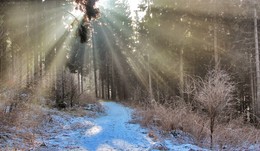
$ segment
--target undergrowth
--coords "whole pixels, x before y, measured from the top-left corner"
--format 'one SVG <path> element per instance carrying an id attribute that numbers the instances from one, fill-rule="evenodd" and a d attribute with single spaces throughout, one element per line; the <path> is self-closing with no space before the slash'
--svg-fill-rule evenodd
<path id="1" fill-rule="evenodd" d="M 0 140 L 2 145 L 0 147 L 3 149 L 11 150 L 18 149 L 25 149 L 31 146 L 34 146 L 35 139 L 35 135 L 38 127 L 44 122 L 47 116 L 48 115 L 41 111 L 43 110 L 38 106 L 33 105 L 29 105 L 26 103 L 21 103 L 17 104 L 14 110 L 10 112 L 7 113 L 3 110 L 0 111 L 0 119 L 1 117 L 0 126 Z M 8 143 L 11 139 L 12 143 L 10 144 Z M 22 146 L 20 145 L 23 144 Z"/>
<path id="2" fill-rule="evenodd" d="M 184 132 L 192 135 L 195 139 L 195 144 L 200 146 L 210 148 L 210 142 L 209 138 L 210 134 L 209 125 L 209 118 L 198 113 L 194 111 L 188 106 L 180 106 L 173 108 L 157 104 L 153 105 L 148 105 L 151 107 L 138 107 L 137 111 L 133 115 L 133 122 L 138 123 L 145 127 L 152 128 L 156 128 L 160 130 L 164 134 L 169 134 L 176 130 L 180 130 Z M 216 124 L 216 127 L 214 135 L 214 146 L 218 151 L 223 149 L 229 150 L 234 148 L 243 149 L 247 149 L 252 145 L 260 143 L 260 131 L 253 126 L 243 121 L 242 118 L 237 118 L 225 123 Z"/>
<path id="3" fill-rule="evenodd" d="M 197 145 L 209 148 L 213 150 L 231 150 L 235 148 L 238 149 L 246 149 L 255 144 L 260 145 L 260 130 L 253 126 L 241 115 L 237 111 L 235 107 L 237 101 L 236 94 L 236 85 L 232 80 L 231 76 L 226 72 L 220 69 L 216 69 L 208 72 L 204 79 L 195 77 L 190 77 L 190 80 L 185 83 L 184 87 L 181 91 L 186 95 L 188 95 L 189 100 L 179 99 L 170 99 L 167 104 L 154 103 L 147 101 L 139 104 L 133 103 L 138 109 L 134 115 L 134 121 L 137 122 L 146 127 L 155 127 L 160 130 L 165 134 L 169 134 L 176 130 L 180 130 L 192 135 L 195 139 L 194 143 Z M 137 100 L 132 102 L 138 102 Z"/>

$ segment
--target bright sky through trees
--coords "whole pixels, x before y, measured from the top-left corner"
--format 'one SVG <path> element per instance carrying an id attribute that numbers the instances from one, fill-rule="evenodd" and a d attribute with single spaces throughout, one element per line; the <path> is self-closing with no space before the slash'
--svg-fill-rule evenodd
<path id="1" fill-rule="evenodd" d="M 147 116 L 162 117 L 159 122 L 166 125 L 157 125 L 170 132 L 175 129 L 180 129 L 198 135 L 197 142 L 205 141 L 205 145 L 217 146 L 226 147 L 237 141 L 221 135 L 227 133 L 231 127 L 226 126 L 234 119 L 241 116 L 241 123 L 247 120 L 249 126 L 257 125 L 258 115 L 260 108 L 260 97 L 257 92 L 260 88 L 259 52 L 260 10 L 260 0 L 117 0 L 0 0 L 0 101 L 0 111 L 7 117 L 5 106 L 11 108 L 21 102 L 31 104 L 39 103 L 39 105 L 62 108 L 69 107 L 75 107 L 88 100 L 93 101 L 97 99 L 130 101 L 152 109 Z M 209 76 L 213 69 L 219 73 L 221 69 L 231 77 L 219 86 L 215 84 L 211 85 L 219 76 Z M 249 135 L 243 140 L 251 140 L 255 143 L 255 138 L 260 138 L 260 133 L 256 136 L 245 133 L 238 135 L 237 131 L 233 131 L 235 137 Z M 208 108 L 214 105 L 206 103 L 215 99 L 220 100 L 225 106 L 217 104 L 221 109 Z M 232 82 L 237 83 L 235 92 L 228 91 L 227 84 Z M 160 107 L 159 111 L 150 104 L 165 105 L 165 109 Z M 90 130 L 98 133 L 100 129 L 95 128 Z M 232 94 L 232 98 L 227 98 L 227 93 Z M 172 119 L 177 119 L 177 124 L 173 123 Z M 147 126 L 154 123 L 153 118 Z M 19 115 L 27 115 L 22 113 L 19 109 Z M 29 98 L 23 99 L 25 94 Z M 189 123 L 198 123 L 198 125 L 193 125 Z M 203 86 L 209 84 L 209 88 Z M 176 108 L 181 109 L 175 112 Z M 228 108 L 223 108 L 230 104 Z M 191 117 L 186 119 L 181 117 Z"/>
<path id="2" fill-rule="evenodd" d="M 131 14 L 132 18 L 135 18 L 136 16 L 136 11 L 138 14 L 138 18 L 141 19 L 145 16 L 146 12 L 147 11 L 140 11 L 140 7 L 139 9 L 140 4 L 144 3 L 143 0 L 127 0 L 127 5 L 128 3 Z M 97 2 L 97 6 L 100 7 L 104 7 L 106 10 L 108 6 L 108 3 L 112 0 L 100 0 Z M 119 1 L 117 2 L 120 3 L 123 1 L 121 0 Z"/>

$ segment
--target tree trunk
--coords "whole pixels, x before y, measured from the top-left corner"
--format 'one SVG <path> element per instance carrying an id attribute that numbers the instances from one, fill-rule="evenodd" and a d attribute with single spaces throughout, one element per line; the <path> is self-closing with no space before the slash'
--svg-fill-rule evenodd
<path id="1" fill-rule="evenodd" d="M 184 93 L 183 95 L 184 85 L 184 70 L 183 63 L 184 65 L 183 60 L 183 56 L 184 52 L 183 47 L 180 51 L 180 95 L 183 100 L 184 98 Z"/>
<path id="2" fill-rule="evenodd" d="M 148 70 L 148 75 L 149 89 L 149 98 L 152 104 L 153 103 L 154 103 L 155 100 L 154 99 L 152 85 L 151 68 L 150 70 L 150 59 L 149 52 L 146 54 L 148 54 L 147 58 Z"/>
<path id="3" fill-rule="evenodd" d="M 36 84 L 37 84 L 38 78 L 38 58 L 39 54 L 38 56 L 39 51 L 38 48 L 39 38 L 39 34 L 40 32 L 38 28 L 40 27 L 38 27 L 39 25 L 39 21 L 40 17 L 33 17 L 33 21 L 34 25 L 32 26 L 34 26 L 33 33 L 34 33 L 33 40 L 33 54 L 34 52 L 33 61 L 34 61 L 33 64 L 34 68 L 33 81 L 33 85 Z M 35 13 L 35 15 L 39 15 L 37 11 L 39 10 L 38 3 L 38 1 L 34 1 L 36 2 L 32 3 L 33 5 L 33 9 Z"/>
<path id="4" fill-rule="evenodd" d="M 84 89 L 84 80 L 83 82 L 84 78 L 82 74 L 82 73 L 83 72 L 81 68 L 81 80 L 80 78 L 81 84 L 80 83 L 81 87 L 81 93 L 83 93 Z"/>
<path id="5" fill-rule="evenodd" d="M 217 71 L 219 64 L 218 49 L 217 46 L 217 25 L 216 20 L 214 17 L 215 22 L 214 20 L 214 56 L 215 68 Z"/>
<path id="6" fill-rule="evenodd" d="M 210 118 L 210 149 L 213 150 L 213 144 L 214 146 L 213 141 L 213 137 L 214 129 L 215 119 L 215 115 L 211 115 Z"/>
<path id="7" fill-rule="evenodd" d="M 26 44 L 27 52 L 29 51 L 30 47 L 30 32 L 29 34 L 30 30 L 30 4 L 28 0 L 27 2 L 28 6 L 27 7 L 27 16 L 26 21 L 27 19 L 26 23 L 27 21 L 26 25 L 27 23 L 26 28 L 27 26 L 26 31 L 26 37 L 27 41 Z M 26 83 L 28 87 L 30 83 L 30 59 L 29 55 L 26 55 Z"/>
<path id="8" fill-rule="evenodd" d="M 148 68 L 148 80 L 149 84 L 148 82 L 149 88 L 149 98 L 151 103 L 154 103 L 155 102 L 153 94 L 152 83 L 151 71 L 150 66 L 150 57 L 148 49 L 147 52 L 147 62 L 148 66 L 147 64 Z M 147 11 L 148 15 L 149 17 L 151 12 L 150 0 L 147 0 L 148 12 Z"/>
<path id="9" fill-rule="evenodd" d="M 64 77 L 64 71 L 62 68 L 61 75 L 62 73 L 62 78 L 61 82 L 62 86 L 62 103 L 65 99 L 65 85 L 66 79 Z"/>
<path id="10" fill-rule="evenodd" d="M 255 47 L 255 53 L 256 69 L 256 80 L 257 86 L 256 84 L 257 93 L 255 105 L 256 105 L 255 108 L 256 114 L 259 118 L 260 116 L 260 74 L 259 57 L 259 52 L 258 35 L 258 23 L 257 21 L 258 19 L 256 6 L 256 2 L 255 0 L 254 15 L 254 31 Z"/>
<path id="11" fill-rule="evenodd" d="M 107 98 L 109 101 L 110 97 L 110 75 L 109 68 L 110 70 L 109 66 L 110 61 L 109 63 L 108 59 L 109 61 L 109 56 L 107 56 L 107 62 L 106 68 L 107 72 Z"/>
<path id="12" fill-rule="evenodd" d="M 156 85 L 157 89 L 156 87 L 157 91 L 157 102 L 160 102 L 160 97 L 159 84 L 159 80 L 157 78 L 156 83 Z"/>
<path id="13" fill-rule="evenodd" d="M 15 64 L 15 57 L 14 48 L 11 48 L 11 57 L 12 55 L 11 60 L 11 70 L 10 74 L 11 72 L 10 79 L 12 79 L 12 82 L 16 82 L 15 79 L 16 81 L 15 74 L 16 76 L 15 71 L 15 66 L 14 68 Z"/>
<path id="14" fill-rule="evenodd" d="M 73 81 L 74 83 L 73 76 L 71 76 L 70 79 L 70 89 L 71 87 L 70 93 L 71 91 L 70 100 L 70 106 L 73 107 L 73 100 L 75 93 L 74 88 L 75 90 L 74 85 Z"/>
<path id="15" fill-rule="evenodd" d="M 255 95 L 256 97 L 255 92 L 255 87 L 253 69 L 254 65 L 253 67 L 253 60 L 252 62 L 253 57 L 252 53 L 249 57 L 250 65 L 250 81 L 251 95 L 252 104 L 251 108 L 252 110 L 252 114 L 255 115 L 255 108 L 254 110 L 255 106 Z M 253 118 L 253 121 L 255 121 L 255 117 L 251 117 Z"/>
<path id="16" fill-rule="evenodd" d="M 104 91 L 104 77 L 105 76 L 101 75 L 101 95 L 102 93 L 101 98 L 104 99 L 104 94 L 105 96 Z M 101 71 L 100 74 L 103 74 Z"/>
<path id="17" fill-rule="evenodd" d="M 215 12 L 214 17 L 214 55 L 215 69 L 217 70 L 219 66 L 219 62 L 218 51 L 217 34 L 218 27 L 217 25 L 217 21 L 216 16 L 217 18 L 216 14 L 217 15 L 216 11 L 217 13 L 216 8 L 216 1 L 218 0 L 214 0 L 214 14 Z"/>
<path id="18" fill-rule="evenodd" d="M 97 80 L 97 76 L 96 69 L 97 71 L 96 64 L 96 57 L 95 53 L 96 55 L 95 50 L 95 39 L 94 34 L 95 28 L 93 24 L 92 37 L 92 42 L 93 56 L 93 63 L 94 77 L 95 89 L 95 93 L 96 97 L 98 97 L 98 93 Z"/>
<path id="19" fill-rule="evenodd" d="M 111 72 L 112 70 L 111 77 L 111 98 L 112 100 L 116 99 L 116 95 L 115 84 L 115 77 L 114 64 L 114 60 L 113 56 L 115 55 L 112 55 Z"/>
<path id="20" fill-rule="evenodd" d="M 80 73 L 79 68 L 77 73 L 78 83 L 78 93 L 81 93 L 81 88 L 80 83 L 81 85 L 80 78 Z"/>

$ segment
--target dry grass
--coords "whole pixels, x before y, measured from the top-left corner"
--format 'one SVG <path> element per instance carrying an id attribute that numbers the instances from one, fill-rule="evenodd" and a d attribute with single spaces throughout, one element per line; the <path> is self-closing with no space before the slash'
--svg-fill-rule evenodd
<path id="1" fill-rule="evenodd" d="M 208 134 L 208 130 L 205 128 L 207 123 L 206 124 L 205 119 L 199 116 L 190 109 L 190 107 L 185 106 L 181 106 L 177 108 L 173 109 L 172 108 L 157 104 L 150 108 L 148 108 L 144 110 L 139 110 L 139 111 L 135 113 L 134 118 L 135 122 L 139 122 L 141 125 L 147 127 L 154 126 L 165 132 L 169 132 L 173 130 L 181 130 L 190 134 L 197 138 L 199 144 L 199 140 L 203 140 Z"/>
<path id="2" fill-rule="evenodd" d="M 17 104 L 13 111 L 9 113 L 5 113 L 4 109 L 0 111 L 0 119 L 1 117 L 0 126 L 0 130 L 2 135 L 7 135 L 10 137 L 6 138 L 14 141 L 14 144 L 10 147 L 13 147 L 13 149 L 24 149 L 18 144 L 20 144 L 19 140 L 22 140 L 23 147 L 33 146 L 35 141 L 35 134 L 38 127 L 44 122 L 47 115 L 43 113 L 41 108 L 37 106 L 33 105 L 29 105 L 25 103 L 21 103 Z M 7 141 L 9 140 L 5 140 L 3 141 Z"/>
<path id="3" fill-rule="evenodd" d="M 35 105 L 29 105 L 28 103 L 22 102 L 24 103 L 16 103 L 16 105 L 11 112 L 7 113 L 3 110 L 0 111 L 0 118 L 2 119 L 0 125 L 5 126 L 20 128 L 26 127 L 27 129 L 30 128 L 36 128 L 39 123 L 41 123 L 43 117 L 44 119 L 44 115 L 41 108 L 39 106 Z"/>
<path id="4" fill-rule="evenodd" d="M 200 146 L 206 147 L 210 147 L 210 140 L 209 138 L 210 134 L 209 123 L 209 118 L 193 111 L 192 111 L 190 107 L 186 105 L 177 106 L 175 109 L 161 105 L 154 105 L 150 107 L 141 108 L 139 105 L 138 111 L 134 113 L 133 118 L 133 122 L 139 122 L 142 126 L 151 128 L 155 127 L 160 130 L 166 134 L 175 130 L 180 130 L 187 133 L 192 135 L 195 139 L 195 143 Z M 224 124 L 216 124 L 214 136 L 215 149 L 220 150 L 224 149 L 228 150 L 236 148 L 241 149 L 247 149 L 251 144 L 260 144 L 260 131 L 254 127 L 248 124 L 244 124 L 242 118 L 240 119 L 233 120 L 228 123 Z"/>
<path id="5" fill-rule="evenodd" d="M 251 124 L 244 124 L 242 117 L 237 119 L 235 119 L 226 124 L 218 124 L 216 127 L 216 132 L 214 135 L 214 140 L 215 144 L 217 144 L 219 149 L 223 149 L 224 148 L 227 150 L 229 150 L 233 148 L 237 148 L 242 150 L 247 148 L 254 144 L 260 144 L 260 130 L 255 128 L 256 127 L 249 125 Z"/>
<path id="6" fill-rule="evenodd" d="M 235 84 L 232 80 L 231 77 L 226 71 L 218 69 L 214 69 L 216 70 L 209 71 L 205 78 L 203 79 L 198 78 L 195 83 L 196 86 L 194 90 L 194 99 L 199 105 L 198 107 L 207 111 L 203 113 L 206 114 L 210 119 L 209 127 L 210 129 L 210 148 L 213 149 L 214 143 L 213 139 L 214 137 L 215 126 L 217 121 L 217 118 L 221 118 L 221 113 L 225 112 L 228 113 L 232 113 L 232 106 L 234 106 L 235 102 L 234 103 L 235 97 L 234 95 L 235 91 Z"/>
<path id="7" fill-rule="evenodd" d="M 90 104 L 92 104 L 97 103 L 97 99 L 96 96 L 95 98 L 93 94 L 81 93 L 83 94 L 79 95 L 78 99 L 77 97 L 78 103 L 79 105 Z"/>
<path id="8" fill-rule="evenodd" d="M 236 85 L 232 80 L 230 75 L 225 71 L 220 69 L 216 69 L 208 72 L 204 79 L 197 77 L 189 77 L 184 86 L 183 93 L 188 96 L 188 100 L 171 100 L 166 104 L 140 104 L 138 103 L 131 106 L 140 105 L 142 106 L 134 116 L 135 121 L 146 127 L 154 126 L 163 131 L 168 132 L 174 130 L 179 130 L 191 134 L 195 138 L 198 145 L 208 147 L 219 150 L 236 148 L 248 148 L 249 145 L 256 144 L 260 145 L 260 130 L 249 124 L 244 124 L 243 118 L 239 119 L 234 119 L 239 115 L 236 115 L 235 105 L 237 100 L 235 96 Z"/>
<path id="9" fill-rule="evenodd" d="M 82 93 L 78 98 L 76 102 L 75 100 L 76 105 L 72 107 L 68 108 L 65 109 L 66 112 L 75 116 L 79 116 L 82 117 L 84 116 L 95 117 L 100 113 L 104 113 L 105 111 L 105 110 L 98 100 L 92 95 L 84 93 Z M 88 105 L 92 105 L 94 107 L 90 109 L 92 110 L 87 110 L 86 108 Z"/>
<path id="10" fill-rule="evenodd" d="M 79 117 L 83 117 L 88 115 L 87 111 L 83 108 L 81 107 L 76 106 L 72 108 L 66 108 L 65 111 L 66 112 L 74 116 Z"/>

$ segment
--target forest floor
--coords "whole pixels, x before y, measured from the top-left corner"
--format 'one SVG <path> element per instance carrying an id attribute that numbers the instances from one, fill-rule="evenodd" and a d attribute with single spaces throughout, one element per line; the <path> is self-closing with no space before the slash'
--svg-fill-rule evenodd
<path id="1" fill-rule="evenodd" d="M 206 150 L 194 145 L 191 143 L 185 144 L 181 144 L 169 138 L 161 138 L 160 136 L 153 134 L 151 129 L 147 129 L 143 128 L 138 124 L 131 122 L 132 118 L 132 114 L 134 110 L 118 103 L 112 102 L 100 102 L 105 109 L 105 113 L 92 118 L 87 116 L 80 117 L 78 116 L 74 116 L 65 112 L 54 110 L 48 111 L 49 117 L 48 121 L 39 130 L 35 136 L 34 147 L 29 150 L 49 151 L 53 150 L 58 151 L 70 150 L 81 151 L 128 151 L 161 150 L 187 151 Z M 15 143 L 11 141 L 9 144 Z"/>

